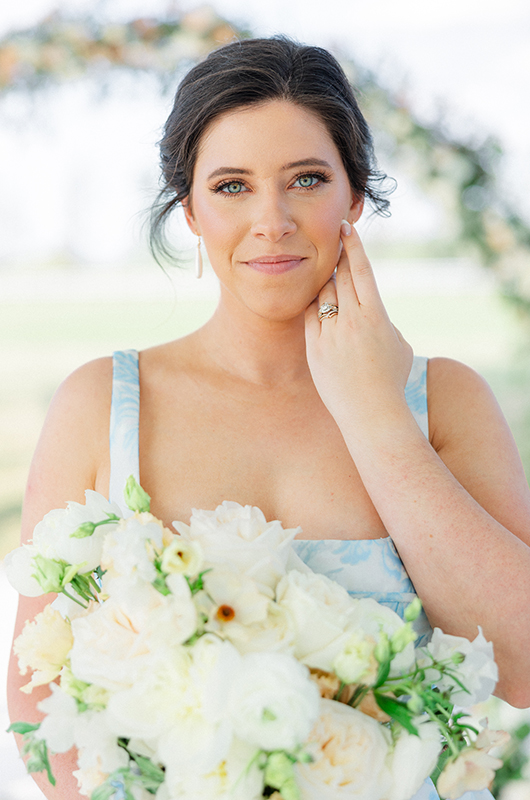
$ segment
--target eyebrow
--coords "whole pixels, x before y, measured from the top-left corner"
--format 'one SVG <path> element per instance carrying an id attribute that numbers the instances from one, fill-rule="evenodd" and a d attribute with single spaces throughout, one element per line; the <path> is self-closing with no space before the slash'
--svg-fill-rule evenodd
<path id="1" fill-rule="evenodd" d="M 303 167 L 320 166 L 332 169 L 332 166 L 325 160 L 314 158 L 307 158 L 286 164 L 280 170 L 285 171 L 298 167 Z M 249 175 L 253 174 L 251 170 L 234 167 L 224 166 L 215 170 L 208 176 L 207 180 L 211 180 L 222 175 L 226 174 Z"/>

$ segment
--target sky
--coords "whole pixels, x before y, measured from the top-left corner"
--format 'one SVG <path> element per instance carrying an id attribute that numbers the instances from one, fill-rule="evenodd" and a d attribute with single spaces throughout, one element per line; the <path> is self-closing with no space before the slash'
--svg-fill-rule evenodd
<path id="1" fill-rule="evenodd" d="M 505 151 L 502 174 L 506 196 L 530 219 L 530 4 L 525 0 L 389 0 L 214 0 L 211 4 L 221 14 L 252 29 L 257 36 L 283 32 L 302 41 L 340 49 L 376 71 L 383 83 L 406 94 L 418 117 L 427 121 L 440 117 L 454 134 L 478 143 L 490 134 L 499 137 Z M 0 183 L 0 213 L 5 222 L 0 245 L 0 264 L 22 257 L 32 259 L 54 251 L 62 241 L 75 256 L 87 261 L 104 262 L 123 258 L 131 238 L 140 236 L 142 208 L 148 206 L 148 192 L 142 197 L 138 185 L 154 187 L 156 171 L 156 143 L 169 101 L 143 94 L 141 107 L 125 100 L 131 89 L 126 84 L 101 105 L 93 102 L 87 87 L 67 88 L 37 107 L 31 119 L 17 108 L 8 109 L 16 124 L 0 126 Z M 71 13 L 88 10 L 119 19 L 165 11 L 169 4 L 158 0 L 65 0 L 26 0 L 20 4 L 3 4 L 0 13 L 0 33 L 33 24 L 57 7 Z M 407 236 L 417 230 L 427 235 L 437 227 L 437 213 L 405 183 L 394 202 L 393 230 Z M 181 0 L 177 8 L 185 10 L 198 6 L 190 0 Z M 26 233 L 30 221 L 32 236 Z"/>

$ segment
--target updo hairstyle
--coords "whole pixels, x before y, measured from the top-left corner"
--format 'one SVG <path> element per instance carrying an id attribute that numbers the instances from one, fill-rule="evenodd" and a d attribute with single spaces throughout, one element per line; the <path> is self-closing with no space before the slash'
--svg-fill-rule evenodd
<path id="1" fill-rule="evenodd" d="M 219 48 L 190 70 L 179 85 L 160 145 L 161 161 L 161 189 L 151 213 L 150 245 L 155 257 L 170 255 L 164 236 L 164 225 L 172 209 L 190 195 L 194 170 L 201 139 L 209 125 L 220 115 L 240 108 L 273 100 L 287 100 L 318 115 L 325 125 L 339 152 L 355 197 L 365 197 L 379 214 L 388 215 L 388 190 L 381 188 L 386 176 L 377 169 L 370 131 L 356 101 L 353 90 L 337 60 L 321 47 L 301 45 L 281 35 L 270 38 L 241 40 Z"/>

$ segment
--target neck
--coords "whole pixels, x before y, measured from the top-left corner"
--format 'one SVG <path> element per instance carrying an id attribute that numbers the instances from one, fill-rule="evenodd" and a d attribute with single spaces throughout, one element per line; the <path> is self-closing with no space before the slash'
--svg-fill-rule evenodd
<path id="1" fill-rule="evenodd" d="M 201 348 L 206 358 L 218 368 L 236 377 L 253 384 L 272 387 L 285 383 L 312 381 L 306 358 L 304 320 L 303 314 L 288 320 L 272 320 L 263 318 L 246 309 L 233 309 L 222 298 L 214 315 L 197 333 Z"/>

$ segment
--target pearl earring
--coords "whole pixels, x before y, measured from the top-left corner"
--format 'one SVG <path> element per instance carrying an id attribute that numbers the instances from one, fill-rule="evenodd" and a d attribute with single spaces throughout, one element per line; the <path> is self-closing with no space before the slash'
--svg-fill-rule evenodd
<path id="1" fill-rule="evenodd" d="M 197 279 L 201 279 L 203 272 L 203 264 L 201 248 L 201 237 L 202 236 L 198 235 L 197 247 L 195 261 L 195 275 Z"/>

